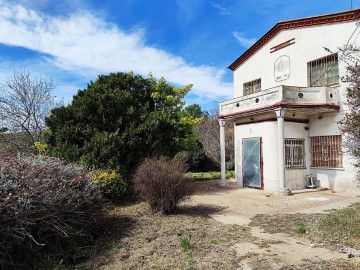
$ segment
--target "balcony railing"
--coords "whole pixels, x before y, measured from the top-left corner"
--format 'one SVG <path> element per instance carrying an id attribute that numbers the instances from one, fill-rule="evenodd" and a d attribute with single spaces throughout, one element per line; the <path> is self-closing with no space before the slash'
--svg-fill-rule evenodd
<path id="1" fill-rule="evenodd" d="M 249 95 L 235 98 L 220 103 L 220 115 L 222 116 L 231 115 L 267 107 L 278 104 L 287 105 L 323 105 L 328 104 L 337 106 L 339 102 L 339 94 L 337 88 L 321 87 L 298 87 L 282 85 Z"/>

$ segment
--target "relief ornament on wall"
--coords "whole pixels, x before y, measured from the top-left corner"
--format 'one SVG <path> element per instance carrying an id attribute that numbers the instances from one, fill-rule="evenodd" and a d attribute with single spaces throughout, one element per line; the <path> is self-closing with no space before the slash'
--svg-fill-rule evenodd
<path id="1" fill-rule="evenodd" d="M 278 82 L 286 80 L 290 77 L 291 73 L 290 64 L 290 59 L 288 56 L 282 55 L 284 56 L 281 56 L 275 61 L 274 66 L 274 80 Z"/>

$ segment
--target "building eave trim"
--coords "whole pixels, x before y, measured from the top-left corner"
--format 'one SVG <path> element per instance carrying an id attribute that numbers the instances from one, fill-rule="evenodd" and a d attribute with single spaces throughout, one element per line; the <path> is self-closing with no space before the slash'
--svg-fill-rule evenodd
<path id="1" fill-rule="evenodd" d="M 254 54 L 282 30 L 313 26 L 323 25 L 349 21 L 360 20 L 360 8 L 357 9 L 336 13 L 304 18 L 286 21 L 281 21 L 272 28 L 251 47 L 232 63 L 228 68 L 233 71 L 235 70 L 243 63 Z"/>

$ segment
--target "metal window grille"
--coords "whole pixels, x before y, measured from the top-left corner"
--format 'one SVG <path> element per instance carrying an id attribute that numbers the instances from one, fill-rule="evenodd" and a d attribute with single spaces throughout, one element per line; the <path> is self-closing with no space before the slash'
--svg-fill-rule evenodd
<path id="1" fill-rule="evenodd" d="M 316 167 L 326 167 L 339 168 L 343 166 L 342 151 L 342 140 L 341 135 L 333 135 L 331 136 L 323 136 L 311 137 L 311 166 Z"/>
<path id="2" fill-rule="evenodd" d="M 285 167 L 288 168 L 305 168 L 305 140 L 303 139 L 285 139 Z"/>
<path id="3" fill-rule="evenodd" d="M 243 84 L 243 95 L 249 95 L 254 93 L 262 91 L 261 90 L 261 79 L 257 79 Z"/>
<path id="4" fill-rule="evenodd" d="M 339 83 L 339 78 L 338 57 L 337 53 L 309 62 L 308 63 L 308 81 L 310 87 L 315 86 L 327 86 Z"/>

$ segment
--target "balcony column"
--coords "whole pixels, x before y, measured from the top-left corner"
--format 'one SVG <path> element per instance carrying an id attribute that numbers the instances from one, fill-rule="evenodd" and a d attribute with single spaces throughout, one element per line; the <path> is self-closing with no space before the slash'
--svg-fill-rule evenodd
<path id="1" fill-rule="evenodd" d="M 283 196 L 291 195 L 289 189 L 285 188 L 285 155 L 284 134 L 284 121 L 285 109 L 281 108 L 275 110 L 277 116 L 278 132 L 278 156 L 279 176 L 279 194 Z"/>
<path id="2" fill-rule="evenodd" d="M 223 120 L 219 120 L 220 130 L 220 146 L 221 164 L 221 178 L 220 185 L 225 186 L 228 184 L 226 179 L 225 154 L 225 128 L 226 122 Z"/>

